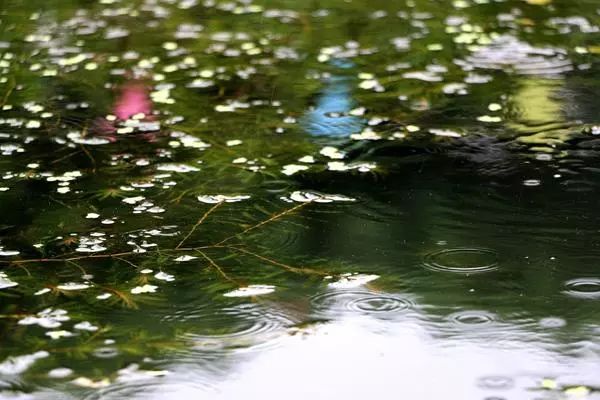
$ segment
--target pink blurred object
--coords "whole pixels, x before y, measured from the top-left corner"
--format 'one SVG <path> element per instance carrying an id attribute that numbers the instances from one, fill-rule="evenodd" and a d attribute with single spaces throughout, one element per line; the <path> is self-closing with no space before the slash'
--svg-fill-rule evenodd
<path id="1" fill-rule="evenodd" d="M 113 111 L 119 120 L 125 120 L 137 114 L 143 113 L 147 116 L 151 115 L 152 108 L 152 104 L 148 95 L 148 91 L 146 86 L 140 83 L 126 83 L 121 89 L 121 93 L 114 106 L 114 110 Z"/>
<path id="2" fill-rule="evenodd" d="M 119 121 L 124 121 L 138 114 L 144 114 L 143 121 L 151 121 L 155 119 L 152 113 L 152 103 L 148 94 L 148 87 L 144 84 L 138 81 L 133 81 L 125 83 L 121 87 L 118 96 L 113 107 L 112 112 L 117 118 L 117 122 L 100 117 L 95 119 L 91 129 L 94 133 L 102 135 L 107 138 L 112 142 L 118 140 L 115 135 Z M 150 140 L 154 140 L 156 135 L 153 133 L 147 133 L 140 136 Z"/>

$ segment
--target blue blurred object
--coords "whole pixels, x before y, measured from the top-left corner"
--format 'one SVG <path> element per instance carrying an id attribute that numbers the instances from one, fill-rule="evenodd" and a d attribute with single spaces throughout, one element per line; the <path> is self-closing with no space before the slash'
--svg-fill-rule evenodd
<path id="1" fill-rule="evenodd" d="M 353 80 L 350 76 L 332 76 L 327 80 L 324 88 L 317 100 L 315 107 L 308 111 L 301 121 L 307 131 L 314 136 L 345 137 L 362 130 L 364 123 L 364 119 L 347 114 L 356 105 L 351 96 L 351 84 Z"/>

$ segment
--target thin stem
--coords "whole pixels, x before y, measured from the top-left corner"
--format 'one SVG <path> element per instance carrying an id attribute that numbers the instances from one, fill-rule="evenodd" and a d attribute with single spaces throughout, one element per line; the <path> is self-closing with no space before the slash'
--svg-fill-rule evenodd
<path id="1" fill-rule="evenodd" d="M 306 274 L 311 274 L 316 275 L 325 276 L 329 275 L 329 273 L 308 268 L 302 267 L 294 267 L 280 262 L 259 254 L 253 252 L 242 248 L 231 246 L 225 246 L 228 248 L 254 257 L 267 262 L 274 265 L 281 267 L 288 271 L 295 273 Z"/>
<path id="2" fill-rule="evenodd" d="M 88 150 L 83 144 L 80 144 L 81 148 L 86 155 L 90 160 L 94 169 L 96 166 L 96 161 L 92 155 Z"/>
<path id="3" fill-rule="evenodd" d="M 264 225 L 274 221 L 305 206 L 310 203 L 302 203 L 295 206 L 282 212 L 273 215 L 267 219 L 260 222 L 242 231 L 231 236 L 227 237 L 214 245 L 214 246 L 218 246 L 223 244 L 232 239 L 245 234 Z"/>
<path id="4" fill-rule="evenodd" d="M 11 77 L 9 86 L 4 96 L 0 105 L 0 107 L 2 107 L 7 104 L 8 99 L 12 93 L 16 86 L 16 83 L 14 78 L 12 78 Z"/>
<path id="5" fill-rule="evenodd" d="M 222 277 L 228 281 L 240 286 L 240 284 L 235 280 L 229 277 L 216 262 L 205 253 L 200 250 L 195 251 L 199 254 L 209 262 L 209 263 Z"/>
<path id="6" fill-rule="evenodd" d="M 65 263 L 73 265 L 81 271 L 83 275 L 87 275 L 87 273 L 84 268 L 80 265 L 71 260 L 67 260 L 69 259 L 65 260 Z"/>
<path id="7" fill-rule="evenodd" d="M 140 267 L 132 262 L 121 257 L 116 257 L 116 256 L 112 258 L 114 258 L 118 260 L 123 262 L 132 266 L 136 269 L 139 269 Z"/>
<path id="8" fill-rule="evenodd" d="M 192 235 L 199 225 L 201 225 L 211 213 L 215 211 L 219 206 L 223 204 L 223 202 L 218 202 L 206 212 L 205 212 L 188 233 L 179 243 L 175 248 L 175 250 L 178 250 L 191 235 Z"/>

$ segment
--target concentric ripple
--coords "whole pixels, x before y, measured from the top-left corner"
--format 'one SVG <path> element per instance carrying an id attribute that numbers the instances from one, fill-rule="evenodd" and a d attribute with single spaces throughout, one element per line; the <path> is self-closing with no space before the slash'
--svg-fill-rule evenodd
<path id="1" fill-rule="evenodd" d="M 498 268 L 498 254 L 494 251 L 489 249 L 475 248 L 458 248 L 454 249 L 446 249 L 425 255 L 424 266 L 429 269 L 439 271 L 461 273 L 479 273 L 491 271 Z"/>
<path id="2" fill-rule="evenodd" d="M 600 299 L 600 278 L 577 278 L 568 281 L 564 283 L 566 289 L 562 292 L 572 297 L 579 298 L 596 299 Z"/>
<path id="3" fill-rule="evenodd" d="M 458 325 L 465 326 L 479 326 L 491 324 L 496 319 L 494 315 L 489 313 L 485 311 L 478 311 L 471 310 L 467 311 L 461 311 L 451 314 L 447 318 L 448 320 Z"/>
<path id="4" fill-rule="evenodd" d="M 494 375 L 490 376 L 486 376 L 482 377 L 477 380 L 477 385 L 482 388 L 488 389 L 501 390 L 511 389 L 514 385 L 514 381 L 511 377 L 498 375 Z"/>
<path id="5" fill-rule="evenodd" d="M 572 62 L 567 58 L 566 51 L 560 48 L 546 47 L 543 48 L 535 47 L 512 36 L 508 35 L 503 35 L 498 37 L 488 46 L 482 47 L 466 58 L 466 62 L 461 62 L 461 64 L 473 66 L 477 68 L 503 70 L 512 69 L 515 73 L 523 75 L 554 76 L 573 70 Z"/>
<path id="6" fill-rule="evenodd" d="M 292 326 L 293 322 L 287 316 L 268 310 L 253 306 L 236 307 L 225 310 L 223 314 L 207 316 L 208 322 L 214 332 L 206 331 L 186 335 L 185 339 L 190 341 L 193 345 L 193 350 L 203 352 L 217 352 L 229 349 L 236 349 L 242 351 L 248 351 L 273 345 L 278 337 L 281 337 L 288 327 Z"/>
<path id="7" fill-rule="evenodd" d="M 368 291 L 354 290 L 346 290 L 342 291 L 334 291 L 321 293 L 314 296 L 311 300 L 314 311 L 317 316 L 328 317 L 342 316 L 349 313 L 358 313 L 384 315 L 398 313 L 413 308 L 414 304 L 409 299 L 393 295 L 377 294 Z"/>
<path id="8" fill-rule="evenodd" d="M 161 398 L 169 398 L 168 394 L 176 394 L 179 392 L 193 393 L 199 395 L 209 395 L 215 392 L 214 384 L 209 376 L 199 376 L 196 373 L 192 379 L 177 381 L 164 381 L 164 378 L 152 378 L 113 383 L 109 387 L 91 392 L 83 398 L 86 400 L 114 400 L 127 398 L 134 399 L 153 398 L 159 394 Z"/>

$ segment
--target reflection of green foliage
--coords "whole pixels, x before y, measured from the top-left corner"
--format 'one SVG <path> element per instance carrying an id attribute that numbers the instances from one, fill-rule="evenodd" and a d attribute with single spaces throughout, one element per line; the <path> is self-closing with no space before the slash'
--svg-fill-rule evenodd
<path id="1" fill-rule="evenodd" d="M 507 138 L 540 148 L 564 145 L 573 135 L 572 129 L 532 134 L 522 127 L 522 119 L 543 123 L 560 115 L 562 102 L 550 97 L 568 78 L 552 82 L 521 77 L 506 71 L 483 71 L 496 78 L 489 83 L 470 86 L 468 96 L 445 95 L 443 88 L 449 82 L 462 82 L 468 73 L 453 62 L 471 54 L 446 32 L 445 18 L 455 13 L 488 35 L 510 33 L 536 46 L 561 46 L 576 63 L 591 63 L 591 73 L 597 69 L 592 54 L 573 54 L 573 48 L 593 43 L 587 34 L 549 35 L 545 23 L 549 17 L 595 13 L 596 3 L 555 0 L 551 8 L 532 7 L 521 1 L 491 2 L 449 11 L 450 3 L 416 0 L 412 2 L 264 0 L 264 9 L 293 11 L 289 20 L 268 17 L 261 13 L 242 14 L 200 5 L 188 10 L 177 9 L 177 2 L 159 2 L 171 15 L 163 19 L 146 9 L 110 17 L 102 12 L 130 7 L 137 10 L 144 2 L 136 0 L 111 4 L 79 0 L 54 2 L 5 0 L 0 15 L 0 39 L 11 44 L 5 52 L 15 54 L 8 68 L 1 70 L 0 105 L 14 105 L 0 117 L 42 121 L 40 130 L 5 125 L 0 130 L 11 135 L 5 142 L 22 144 L 26 151 L 0 157 L 0 172 L 16 174 L 5 183 L 10 190 L 0 194 L 0 206 L 5 214 L 0 245 L 22 252 L 4 263 L 3 270 L 20 286 L 0 290 L 0 333 L 3 338 L 2 356 L 49 350 L 54 358 L 40 361 L 38 376 L 34 368 L 31 378 L 48 385 L 45 370 L 66 364 L 94 378 L 111 377 L 124 364 L 148 357 L 169 357 L 192 346 L 186 334 L 227 335 L 238 323 L 231 314 L 216 322 L 210 318 L 243 303 L 288 311 L 300 322 L 313 321 L 308 298 L 327 284 L 322 278 L 360 269 L 383 276 L 362 289 L 374 292 L 414 292 L 428 307 L 427 316 L 442 318 L 450 308 L 488 308 L 494 304 L 507 319 L 526 312 L 534 319 L 549 313 L 549 304 L 562 303 L 551 312 L 570 316 L 575 301 L 546 301 L 557 289 L 554 275 L 521 269 L 521 260 L 508 260 L 504 271 L 485 276 L 453 276 L 421 271 L 421 254 L 432 249 L 431 238 L 502 245 L 488 225 L 459 214 L 460 228 L 447 228 L 464 198 L 482 198 L 480 186 L 470 193 L 444 181 L 460 162 L 433 165 L 440 170 L 428 173 L 428 158 L 446 138 L 432 139 L 426 128 L 437 126 Z M 329 77 L 347 77 L 352 84 L 347 96 L 366 109 L 365 123 L 374 115 L 388 120 L 372 129 L 382 133 L 404 132 L 405 125 L 416 124 L 423 128 L 405 141 L 353 142 L 345 138 L 309 137 L 301 122 L 322 95 Z M 111 113 L 121 85 L 131 79 L 134 69 L 151 90 L 162 84 L 172 84 L 173 104 L 153 104 L 161 130 L 150 135 L 95 132 L 95 124 Z M 359 161 L 371 161 L 377 151 L 405 146 L 425 154 L 417 165 L 410 156 L 383 156 L 382 169 L 360 175 L 326 172 L 328 158 L 318 156 L 321 146 L 337 145 Z M 74 331 L 73 324 L 88 320 L 100 329 L 53 342 L 41 327 L 17 325 L 19 320 L 49 307 L 68 309 L 70 320 L 58 328 Z M 299 188 L 357 194 L 356 206 L 285 204 L 280 198 Z M 374 52 L 335 62 L 318 62 L 322 47 L 346 45 L 350 40 Z M 226 299 L 223 293 L 254 283 L 275 285 L 279 290 L 269 298 Z M 423 70 L 434 63 L 449 68 L 440 83 L 406 79 L 404 72 Z M 86 10 L 89 19 L 107 23 L 93 34 L 81 35 L 68 22 L 80 10 Z M 75 252 L 82 235 L 105 234 L 107 251 L 90 254 Z M 207 205 L 195 201 L 198 194 L 250 194 L 248 202 Z M 476 121 L 491 102 L 501 102 L 507 123 L 494 127 Z M 284 177 L 280 170 L 308 154 L 318 159 L 306 174 Z M 122 199 L 141 195 L 165 212 L 135 214 Z M 57 175 L 79 170 L 83 176 L 70 182 L 70 192 L 62 194 L 46 173 Z M 239 50 L 250 41 L 262 52 L 231 57 L 208 50 L 216 44 Z M 203 70 L 217 70 L 212 87 L 191 89 L 185 86 Z M 386 89 L 382 93 L 357 88 L 359 73 L 373 74 Z M 66 137 L 71 132 L 111 139 L 101 146 L 76 144 Z M 96 360 L 94 352 L 112 338 L 120 354 L 111 360 Z M 72 70 L 56 66 L 66 48 L 65 58 L 81 53 L 91 56 Z M 198 24 L 203 28 L 197 39 L 173 39 L 183 24 Z M 498 25 L 498 13 L 512 13 L 515 8 L 522 10 L 511 29 Z M 203 150 L 185 146 L 174 133 L 190 135 L 211 146 Z M 157 166 L 168 163 L 198 167 L 193 173 L 161 172 Z M 95 286 L 79 291 L 60 290 L 59 285 L 88 279 Z M 396 51 L 390 40 L 413 35 L 410 51 Z M 127 27 L 129 36 L 105 40 L 105 28 Z M 23 39 L 31 33 L 49 33 L 55 42 L 28 42 Z M 250 106 L 219 113 L 214 106 L 236 101 Z M 278 59 L 275 55 L 282 46 L 296 51 L 299 59 Z M 590 318 L 580 318 L 565 329 L 573 338 Z M 51 117 L 26 111 L 24 103 L 41 104 Z M 132 287 L 158 285 L 157 293 L 131 294 Z M 183 53 L 171 55 L 162 44 L 175 41 Z M 213 39 L 223 31 L 247 36 L 228 40 Z M 153 276 L 160 271 L 176 276 L 173 282 L 160 281 Z M 538 290 L 537 296 L 515 299 L 528 286 Z M 530 250 L 545 260 L 550 245 Z M 593 305 L 577 305 L 581 315 L 593 314 Z M 248 346 L 247 337 L 228 343 L 232 347 Z M 187 55 L 196 59 L 193 67 L 180 66 Z M 158 59 L 150 68 L 139 67 L 140 60 Z M 433 42 L 444 46 L 437 53 L 426 49 Z M 393 63 L 409 63 L 409 68 L 387 69 Z M 184 254 L 197 258 L 179 263 L 173 260 Z M 479 208 L 489 205 L 486 198 L 472 210 L 477 218 Z M 425 25 L 427 34 L 415 34 L 417 24 Z M 57 69 L 57 76 L 41 76 L 46 69 Z M 134 50 L 140 57 L 125 60 L 123 55 Z M 388 13 L 382 20 L 372 17 L 376 10 Z M 89 211 L 102 215 L 97 219 L 84 219 Z M 227 146 L 230 139 L 242 140 L 241 146 Z M 315 17 L 320 9 L 328 9 L 329 16 Z M 90 61 L 98 65 L 91 71 L 82 67 Z M 582 86 L 596 82 L 581 75 Z M 525 215 L 539 211 L 513 208 Z M 104 293 L 113 295 L 104 301 L 95 297 Z M 243 157 L 255 164 L 232 162 Z M 472 287 L 485 295 L 471 296 Z M 45 287 L 50 293 L 32 295 Z M 242 71 L 254 70 L 246 79 Z M 419 19 L 413 13 L 430 14 Z"/>

